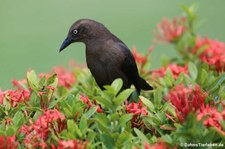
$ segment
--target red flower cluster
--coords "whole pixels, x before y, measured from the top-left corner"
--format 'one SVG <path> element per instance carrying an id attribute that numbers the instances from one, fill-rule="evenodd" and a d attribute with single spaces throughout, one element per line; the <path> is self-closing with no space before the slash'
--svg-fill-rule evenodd
<path id="1" fill-rule="evenodd" d="M 71 86 L 74 82 L 75 84 L 75 77 L 73 73 L 74 72 L 67 72 L 64 67 L 57 67 L 53 68 L 53 71 L 57 74 L 58 80 L 58 84 L 59 86 L 63 86 L 67 88 L 71 88 Z"/>
<path id="2" fill-rule="evenodd" d="M 21 90 L 7 90 L 4 92 L 4 96 L 10 103 L 11 101 L 11 106 L 14 107 L 18 106 L 17 105 L 17 103 L 25 102 L 29 100 L 30 98 L 30 92 L 27 90 L 19 89 Z"/>
<path id="3" fill-rule="evenodd" d="M 132 48 L 132 52 L 134 56 L 134 58 L 136 62 L 141 64 L 144 65 L 147 61 L 148 57 L 151 53 L 152 52 L 154 47 L 152 45 L 149 49 L 147 54 L 146 55 L 142 55 L 142 54 L 137 52 L 135 47 Z"/>
<path id="4" fill-rule="evenodd" d="M 161 22 L 157 25 L 158 31 L 153 31 L 154 34 L 158 41 L 169 42 L 174 42 L 179 38 L 183 35 L 182 34 L 186 31 L 185 22 L 186 24 L 186 18 L 184 17 L 181 17 L 177 18 L 172 19 L 174 20 L 169 20 L 165 18 L 163 18 Z"/>
<path id="5" fill-rule="evenodd" d="M 132 52 L 134 56 L 136 62 L 139 63 L 146 63 L 147 59 L 145 55 L 144 57 L 142 54 L 136 52 L 136 48 L 132 48 Z"/>
<path id="6" fill-rule="evenodd" d="M 88 110 L 89 109 L 94 105 L 97 105 L 98 107 L 97 112 L 101 113 L 102 112 L 103 112 L 100 106 L 98 105 L 97 104 L 95 100 L 94 99 L 93 104 L 91 101 L 88 96 L 81 95 L 80 98 L 83 102 L 84 103 L 88 106 Z"/>
<path id="7" fill-rule="evenodd" d="M 206 118 L 203 123 L 206 127 L 210 127 L 210 126 L 218 128 L 220 130 L 222 129 L 221 120 L 224 119 L 225 121 L 224 113 L 225 115 L 224 111 L 223 113 L 217 112 L 219 111 L 215 108 L 208 105 L 205 106 L 200 109 L 199 110 L 197 114 L 198 114 L 197 117 L 198 120 L 200 120 L 204 118 Z"/>
<path id="8" fill-rule="evenodd" d="M 63 67 L 54 67 L 53 70 L 53 72 L 57 74 L 58 81 L 58 85 L 61 86 L 63 86 L 69 89 L 71 88 L 72 84 L 76 83 L 75 82 L 75 77 L 73 72 L 69 72 Z M 39 73 L 39 78 L 41 78 L 45 77 L 47 80 L 50 76 L 50 74 L 46 74 L 42 73 L 40 75 Z"/>
<path id="9" fill-rule="evenodd" d="M 72 84 L 76 83 L 75 82 L 75 77 L 73 72 L 67 72 L 65 68 L 63 67 L 57 67 L 53 68 L 54 73 L 56 73 L 58 78 L 58 84 L 59 86 L 63 86 L 67 88 L 71 88 Z"/>
<path id="10" fill-rule="evenodd" d="M 4 137 L 6 136 L 0 136 L 0 149 L 16 149 L 19 143 L 17 142 L 16 141 L 16 136 L 10 136 Z"/>
<path id="11" fill-rule="evenodd" d="M 64 129 L 66 123 L 62 122 L 66 119 L 65 118 L 60 112 L 55 109 L 53 110 L 49 110 L 47 111 L 37 119 L 35 123 L 33 123 L 30 119 L 30 126 L 24 125 L 20 128 L 20 132 L 24 133 L 26 135 L 24 140 L 24 144 L 26 144 L 26 147 L 29 148 L 37 148 L 35 147 L 47 148 L 47 145 L 45 141 L 46 141 L 50 132 L 50 129 L 53 129 L 56 134 L 60 132 Z"/>
<path id="12" fill-rule="evenodd" d="M 183 67 L 176 64 L 170 64 L 166 67 L 163 67 L 157 70 L 152 70 L 151 73 L 152 71 L 152 76 L 153 78 L 160 77 L 164 77 L 166 75 L 166 71 L 169 69 L 172 73 L 175 79 L 177 79 L 179 75 L 179 74 L 183 72 L 183 73 L 188 74 L 188 68 L 186 64 L 184 67 Z"/>
<path id="13" fill-rule="evenodd" d="M 216 40 L 210 40 L 212 39 L 198 37 L 196 41 L 196 45 L 194 49 L 193 48 L 193 53 L 196 54 L 201 48 L 205 48 L 205 49 L 199 56 L 202 61 L 207 63 L 211 66 L 214 66 L 215 68 L 218 72 L 225 71 L 225 44 Z"/>
<path id="14" fill-rule="evenodd" d="M 2 92 L 1 88 L 0 91 L 0 104 L 3 104 L 4 97 L 4 95 L 5 97 L 4 92 Z"/>
<path id="15" fill-rule="evenodd" d="M 187 88 L 183 86 L 185 85 L 179 85 L 174 88 L 173 88 L 166 97 L 166 99 L 171 101 L 172 103 L 176 108 L 176 113 L 178 118 L 180 122 L 183 122 L 185 120 L 187 116 L 190 112 L 194 112 L 204 106 L 204 102 L 207 96 L 207 93 L 203 93 L 201 89 L 197 84 L 193 90 L 191 87 Z"/>
<path id="16" fill-rule="evenodd" d="M 132 113 L 133 115 L 133 117 L 131 121 L 132 127 L 140 128 L 144 123 L 142 122 L 141 115 L 148 115 L 148 113 L 145 106 L 144 108 L 141 100 L 139 100 L 139 103 L 129 103 L 131 104 L 126 103 L 126 112 L 128 113 Z"/>
<path id="17" fill-rule="evenodd" d="M 166 143 L 162 142 L 156 143 L 152 145 L 148 145 L 150 144 L 147 142 L 145 142 L 144 145 L 144 149 L 169 149 L 168 145 Z"/>
<path id="18" fill-rule="evenodd" d="M 20 80 L 16 80 L 14 79 L 11 81 L 13 85 L 13 87 L 15 87 L 19 89 L 23 89 L 23 85 L 26 85 L 27 84 L 27 80 L 26 79 Z"/>
<path id="19" fill-rule="evenodd" d="M 79 140 L 69 140 L 65 141 L 63 140 L 58 140 L 58 145 L 56 148 L 53 144 L 52 147 L 52 149 L 86 149 L 87 147 L 88 141 L 84 142 L 83 142 Z"/>
<path id="20" fill-rule="evenodd" d="M 133 102 L 129 104 L 126 105 L 126 111 L 127 113 L 131 113 L 137 116 L 142 115 L 148 115 L 148 113 L 146 109 L 146 107 L 142 107 L 143 105 L 141 100 L 140 99 L 139 103 L 133 103 Z"/>

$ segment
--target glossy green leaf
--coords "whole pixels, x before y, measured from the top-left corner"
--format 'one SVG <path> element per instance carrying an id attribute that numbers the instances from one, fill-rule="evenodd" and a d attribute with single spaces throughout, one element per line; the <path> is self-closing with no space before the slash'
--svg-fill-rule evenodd
<path id="1" fill-rule="evenodd" d="M 97 111 L 98 107 L 96 106 L 94 106 L 90 108 L 87 112 L 87 113 L 84 114 L 86 118 L 87 119 L 88 119 Z"/>
<path id="2" fill-rule="evenodd" d="M 196 80 L 198 75 L 198 71 L 196 65 L 194 63 L 190 62 L 188 64 L 188 70 L 189 74 L 193 80 Z"/>
<path id="3" fill-rule="evenodd" d="M 132 89 L 127 89 L 123 91 L 113 100 L 116 105 L 118 105 L 127 100 L 128 98 L 134 90 Z"/>
<path id="4" fill-rule="evenodd" d="M 119 92 L 122 87 L 123 83 L 122 79 L 119 78 L 119 79 L 114 80 L 112 84 L 111 85 L 115 92 L 115 95 Z"/>
<path id="5" fill-rule="evenodd" d="M 27 73 L 27 78 L 29 85 L 32 89 L 37 90 L 39 86 L 38 81 L 38 79 L 36 73 L 32 70 L 28 72 Z"/>
<path id="6" fill-rule="evenodd" d="M 151 101 L 148 99 L 142 96 L 140 96 L 140 98 L 143 103 L 147 108 L 149 110 L 153 112 L 155 112 L 155 108 Z"/>
<path id="7" fill-rule="evenodd" d="M 148 138 L 142 133 L 144 132 L 142 132 L 136 128 L 134 128 L 134 130 L 139 139 L 141 139 L 143 143 L 144 142 L 148 142 Z"/>

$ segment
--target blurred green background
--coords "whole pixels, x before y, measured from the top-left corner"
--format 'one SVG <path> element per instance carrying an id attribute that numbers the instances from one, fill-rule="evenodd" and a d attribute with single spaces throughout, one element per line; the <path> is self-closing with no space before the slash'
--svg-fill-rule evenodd
<path id="1" fill-rule="evenodd" d="M 60 46 L 67 34 L 69 28 L 73 22 L 81 18 L 88 18 L 96 20 L 103 23 L 108 28 L 131 48 L 134 46 L 142 53 L 146 53 L 152 42 L 153 37 L 152 30 L 156 28 L 157 23 L 164 17 L 173 17 L 182 14 L 181 4 L 185 4 L 189 5 L 194 2 L 199 4 L 198 14 L 200 18 L 204 23 L 199 27 L 198 32 L 202 35 L 225 42 L 225 7 L 225 0 L 210 1 L 212 0 L 142 0 L 138 1 L 124 0 L 115 0 L 111 1 L 101 0 L 29 0 L 1 0 L 0 3 L 0 88 L 3 90 L 13 87 L 10 82 L 12 78 L 19 79 L 24 78 L 26 72 L 30 67 L 39 73 L 44 72 L 49 72 L 53 66 L 60 65 L 68 65 L 68 62 L 72 59 L 80 63 L 85 63 L 85 48 L 83 44 L 73 44 L 61 53 L 58 52 Z M 166 55 L 171 57 L 177 54 L 172 50 L 172 46 L 164 45 L 156 45 L 152 55 L 152 68 L 156 68 L 160 66 L 160 57 Z"/>

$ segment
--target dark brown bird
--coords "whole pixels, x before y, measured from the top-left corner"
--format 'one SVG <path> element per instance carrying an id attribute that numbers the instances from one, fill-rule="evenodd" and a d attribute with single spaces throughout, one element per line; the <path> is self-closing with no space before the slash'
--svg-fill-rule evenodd
<path id="1" fill-rule="evenodd" d="M 122 90 L 128 88 L 133 84 L 136 88 L 138 93 L 140 93 L 140 90 L 151 90 L 153 89 L 144 79 L 139 76 L 137 66 L 134 59 L 133 55 L 127 46 L 118 38 L 114 35 L 102 24 L 93 20 L 87 19 L 81 19 L 77 21 L 70 27 L 67 38 L 64 41 L 60 48 L 60 52 L 72 43 L 77 42 L 83 42 L 86 46 L 86 59 L 87 65 L 95 79 L 100 88 L 104 90 L 103 85 L 110 85 L 115 79 L 120 78 L 123 80 L 123 85 Z"/>

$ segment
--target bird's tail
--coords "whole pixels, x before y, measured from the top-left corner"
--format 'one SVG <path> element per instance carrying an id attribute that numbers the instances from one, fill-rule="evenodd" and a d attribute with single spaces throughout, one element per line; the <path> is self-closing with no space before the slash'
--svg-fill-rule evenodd
<path id="1" fill-rule="evenodd" d="M 140 77 L 139 85 L 140 89 L 145 90 L 151 90 L 154 88 L 148 84 L 144 79 Z"/>

